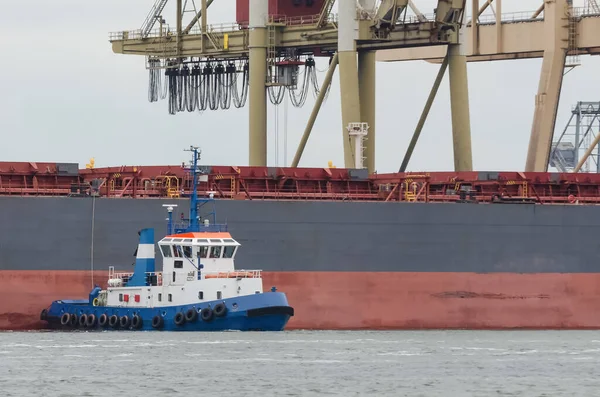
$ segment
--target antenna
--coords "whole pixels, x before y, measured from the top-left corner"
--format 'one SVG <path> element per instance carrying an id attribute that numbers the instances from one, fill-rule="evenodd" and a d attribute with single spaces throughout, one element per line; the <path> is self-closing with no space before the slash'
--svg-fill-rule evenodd
<path id="1" fill-rule="evenodd" d="M 193 178 L 193 182 L 192 191 L 190 202 L 189 225 L 189 230 L 193 231 L 197 231 L 199 227 L 197 214 L 198 210 L 198 198 L 197 194 L 198 176 L 199 172 L 198 167 L 198 160 L 200 159 L 201 151 L 197 146 L 190 145 L 190 147 L 187 151 L 193 152 L 193 159 L 191 165 L 191 170 Z"/>
<path id="2" fill-rule="evenodd" d="M 166 207 L 168 212 L 168 219 L 167 217 L 168 223 L 168 228 L 167 230 L 169 235 L 172 234 L 172 229 L 173 225 L 172 220 L 172 214 L 174 207 L 177 207 L 177 204 L 163 204 L 162 207 Z"/>
<path id="3" fill-rule="evenodd" d="M 91 232 L 91 259 L 90 257 L 91 262 L 90 267 L 91 265 L 91 276 L 92 288 L 94 288 L 94 232 L 95 226 L 94 228 L 95 218 L 95 203 L 96 197 L 94 194 L 92 197 L 92 211 Z"/>

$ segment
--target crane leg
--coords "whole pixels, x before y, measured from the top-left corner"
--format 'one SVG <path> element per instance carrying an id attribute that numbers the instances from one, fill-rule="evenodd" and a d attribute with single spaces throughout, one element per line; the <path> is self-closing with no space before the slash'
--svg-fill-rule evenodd
<path id="1" fill-rule="evenodd" d="M 267 96 L 266 89 L 267 65 L 267 43 L 266 22 L 265 18 L 268 13 L 268 0 L 253 0 L 253 5 L 250 9 L 250 24 L 253 28 L 249 30 L 249 150 L 249 166 L 267 166 Z"/>
<path id="2" fill-rule="evenodd" d="M 544 14 L 544 30 L 548 38 L 547 47 L 544 51 L 542 66 L 538 90 L 535 100 L 535 110 L 525 168 L 525 172 L 543 172 L 547 171 L 561 89 L 565 64 L 566 50 L 563 43 L 567 41 L 569 36 L 568 25 L 564 20 L 567 9 L 567 4 L 566 0 L 545 1 Z"/>
<path id="3" fill-rule="evenodd" d="M 450 87 L 454 156 L 454 163 L 455 171 L 472 171 L 472 156 L 469 105 L 466 57 L 462 52 L 461 44 L 452 44 L 448 46 L 448 63 Z"/>
<path id="4" fill-rule="evenodd" d="M 360 51 L 358 57 L 358 72 L 359 84 L 360 106 L 360 112 L 363 122 L 367 122 L 369 126 L 368 132 L 365 143 L 365 163 L 369 173 L 375 172 L 375 122 L 376 74 L 376 51 Z"/>

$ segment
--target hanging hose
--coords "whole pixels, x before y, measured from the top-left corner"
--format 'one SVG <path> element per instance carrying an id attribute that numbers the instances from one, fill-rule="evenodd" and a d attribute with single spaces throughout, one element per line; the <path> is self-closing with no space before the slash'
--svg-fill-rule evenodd
<path id="1" fill-rule="evenodd" d="M 168 90 L 169 102 L 168 106 L 169 110 L 169 113 L 173 115 L 177 113 L 178 109 L 177 103 L 178 95 L 178 80 L 179 70 L 171 67 L 168 67 L 165 71 L 165 75 L 167 79 L 168 83 Z"/>
<path id="2" fill-rule="evenodd" d="M 235 61 L 229 61 L 225 64 L 219 61 L 209 61 L 205 63 L 191 61 L 179 66 L 177 61 L 165 61 L 165 79 L 163 85 L 160 71 L 160 60 L 152 58 L 149 62 L 150 73 L 149 78 L 148 98 L 151 103 L 168 97 L 168 113 L 203 111 L 208 108 L 212 110 L 230 109 L 232 101 L 236 108 L 244 107 L 249 95 L 249 64 L 247 59 L 241 60 L 238 67 Z M 280 103 L 283 99 L 285 91 L 280 89 L 273 99 Z M 237 84 L 239 79 L 242 84 Z"/>
<path id="3" fill-rule="evenodd" d="M 149 102 L 154 102 L 158 101 L 159 97 L 159 93 L 161 86 L 161 80 L 160 64 L 160 60 L 154 58 L 148 60 L 149 66 L 149 79 L 148 98 Z"/>
<path id="4" fill-rule="evenodd" d="M 309 86 L 312 85 L 314 91 L 318 96 L 319 89 L 317 80 L 316 75 L 316 71 L 314 58 L 310 57 L 305 61 L 305 67 L 303 72 L 303 76 L 302 83 L 300 88 L 292 89 L 288 89 L 289 93 L 290 101 L 294 107 L 302 107 L 306 100 L 308 94 Z M 299 94 L 296 93 L 299 91 Z"/>
<path id="5" fill-rule="evenodd" d="M 234 106 L 238 108 L 244 107 L 248 96 L 249 78 L 249 65 L 248 60 L 242 64 L 242 81 L 241 94 L 238 87 L 237 80 L 237 73 L 236 76 L 236 81 L 231 88 L 232 90 Z"/>
<path id="6" fill-rule="evenodd" d="M 284 98 L 285 98 L 286 88 L 285 86 L 279 86 L 276 88 L 272 86 L 270 86 L 267 90 L 269 99 L 270 101 L 273 105 L 277 105 L 281 104 Z"/>

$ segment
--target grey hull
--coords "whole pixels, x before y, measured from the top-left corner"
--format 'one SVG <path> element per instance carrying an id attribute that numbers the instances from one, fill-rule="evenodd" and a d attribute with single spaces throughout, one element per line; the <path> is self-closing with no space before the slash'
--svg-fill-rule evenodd
<path id="1" fill-rule="evenodd" d="M 553 272 L 565 273 L 598 272 L 600 268 L 600 247 L 596 239 L 600 232 L 600 206 L 570 206 L 518 204 L 393 203 L 219 200 L 216 205 L 218 223 L 227 222 L 231 235 L 243 245 L 236 258 L 236 267 L 269 271 L 377 271 L 408 272 L 511 272 L 524 273 Z M 92 198 L 77 198 L 0 197 L 0 270 L 89 270 L 91 266 L 92 217 Z M 157 241 L 166 233 L 166 212 L 162 204 L 177 203 L 177 211 L 188 211 L 188 200 L 130 199 L 101 199 L 95 199 L 94 234 L 94 269 L 100 270 L 112 265 L 121 270 L 132 270 L 139 229 L 153 226 Z"/>

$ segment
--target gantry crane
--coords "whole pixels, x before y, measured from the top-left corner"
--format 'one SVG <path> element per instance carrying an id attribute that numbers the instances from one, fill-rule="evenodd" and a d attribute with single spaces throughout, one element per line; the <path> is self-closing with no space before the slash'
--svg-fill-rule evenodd
<path id="1" fill-rule="evenodd" d="M 342 110 L 342 130 L 345 167 L 362 167 L 362 145 L 365 138 L 365 164 L 370 173 L 375 170 L 375 54 L 377 50 L 415 47 L 448 46 L 444 64 L 449 68 L 455 164 L 456 171 L 472 171 L 471 144 L 465 50 L 460 39 L 466 0 L 438 0 L 433 19 L 424 18 L 411 0 L 362 0 L 338 1 L 338 15 L 330 15 L 335 0 L 287 1 L 297 6 L 319 6 L 316 12 L 290 16 L 271 12 L 269 0 L 251 0 L 252 6 L 246 0 L 249 16 L 247 23 L 239 22 L 228 29 L 207 25 L 207 10 L 213 0 L 201 0 L 201 7 L 187 27 L 183 28 L 183 14 L 186 7 L 182 0 L 176 0 L 176 30 L 172 32 L 161 15 L 168 0 L 157 0 L 141 29 L 110 34 L 110 39 L 114 53 L 146 56 L 151 78 L 150 101 L 158 100 L 159 70 L 165 70 L 167 88 L 161 95 L 166 98 L 168 92 L 170 111 L 228 108 L 232 99 L 235 107 L 241 107 L 249 98 L 249 163 L 253 166 L 266 166 L 267 140 L 267 98 L 276 104 L 287 91 L 297 104 L 303 103 L 310 77 L 305 77 L 303 89 L 298 89 L 299 65 L 305 65 L 305 76 L 309 75 L 315 56 L 330 56 L 330 65 L 317 99 L 292 165 L 297 165 L 335 70 L 339 64 Z M 406 16 L 408 7 L 414 10 L 416 17 Z M 243 83 L 240 89 L 236 82 L 241 74 Z M 160 27 L 153 30 L 157 21 Z M 238 0 L 238 7 L 245 2 Z M 273 3 L 287 3 L 282 0 Z"/>
<path id="2" fill-rule="evenodd" d="M 464 34 L 469 40 L 466 44 L 466 55 L 469 62 L 543 58 L 537 94 L 532 97 L 534 104 L 534 112 L 525 169 L 528 172 L 547 172 L 549 163 L 552 159 L 550 155 L 563 77 L 568 71 L 579 65 L 579 58 L 581 54 L 600 55 L 600 8 L 595 0 L 586 0 L 583 7 L 574 7 L 571 0 L 546 0 L 534 11 L 502 14 L 502 0 L 487 0 L 479 8 L 480 0 L 472 0 L 472 9 L 479 10 L 475 19 L 466 23 Z M 442 64 L 447 51 L 443 48 L 430 47 L 417 49 L 409 52 L 403 49 L 385 50 L 377 53 L 378 61 L 402 61 L 423 60 Z M 494 18 L 481 18 L 482 12 L 495 4 Z"/>

